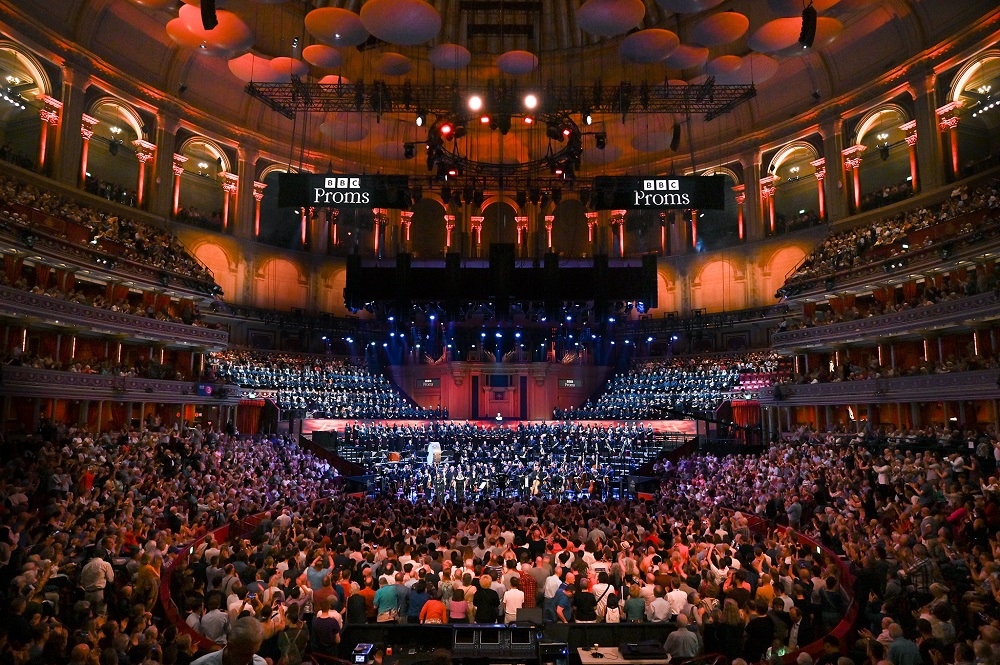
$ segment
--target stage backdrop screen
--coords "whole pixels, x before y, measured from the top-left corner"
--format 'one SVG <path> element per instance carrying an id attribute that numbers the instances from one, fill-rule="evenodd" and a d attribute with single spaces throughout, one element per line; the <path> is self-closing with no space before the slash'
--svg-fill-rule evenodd
<path id="1" fill-rule="evenodd" d="M 331 174 L 291 174 L 286 173 L 278 175 L 278 207 L 346 207 L 355 206 L 373 208 L 406 208 L 409 204 L 408 177 L 402 176 Z"/>
<path id="2" fill-rule="evenodd" d="M 726 178 L 721 175 L 711 176 L 650 176 L 646 177 L 612 176 L 595 176 L 593 201 L 597 210 L 650 208 L 667 209 L 724 209 Z"/>

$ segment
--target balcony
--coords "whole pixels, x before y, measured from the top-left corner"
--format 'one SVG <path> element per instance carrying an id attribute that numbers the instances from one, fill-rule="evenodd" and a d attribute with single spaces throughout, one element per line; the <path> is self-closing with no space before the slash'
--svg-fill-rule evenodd
<path id="1" fill-rule="evenodd" d="M 2 387 L 0 393 L 22 397 L 30 397 L 87 400 L 111 400 L 127 402 L 147 402 L 181 404 L 234 405 L 239 403 L 242 392 L 237 386 L 215 386 L 211 396 L 198 395 L 198 383 L 186 381 L 173 381 L 58 371 L 19 366 L 3 366 L 2 371 Z"/>
<path id="2" fill-rule="evenodd" d="M 96 333 L 123 335 L 130 339 L 138 339 L 215 350 L 220 350 L 228 347 L 229 335 L 226 331 L 132 315 L 75 303 L 0 285 L 0 300 L 4 301 L 5 314 L 28 318 L 86 330 Z"/>
<path id="3" fill-rule="evenodd" d="M 783 406 L 844 405 L 890 403 L 987 400 L 1000 398 L 1000 388 L 997 369 L 972 371 L 830 383 L 802 384 L 787 384 L 761 395 L 761 404 L 765 406 Z"/>
<path id="4" fill-rule="evenodd" d="M 908 310 L 826 325 L 773 333 L 771 346 L 776 350 L 801 350 L 839 346 L 861 342 L 876 344 L 880 337 L 911 335 L 932 330 L 947 328 L 951 333 L 975 323 L 991 320 L 1000 319 L 1000 299 L 994 291 L 954 300 L 948 300 Z"/>

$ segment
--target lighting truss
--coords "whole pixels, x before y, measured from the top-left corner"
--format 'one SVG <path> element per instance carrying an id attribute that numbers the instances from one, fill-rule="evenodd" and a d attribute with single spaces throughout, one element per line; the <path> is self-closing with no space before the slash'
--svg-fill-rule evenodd
<path id="1" fill-rule="evenodd" d="M 454 112 L 456 98 L 485 91 L 488 98 L 493 94 L 511 111 L 517 94 L 531 92 L 539 96 L 542 106 L 551 113 L 606 113 L 620 115 L 655 113 L 693 114 L 704 113 L 707 121 L 729 112 L 757 95 L 754 85 L 720 85 L 712 77 L 702 84 L 677 86 L 664 83 L 654 85 L 624 81 L 616 85 L 604 85 L 599 81 L 591 85 L 548 85 L 540 89 L 520 88 L 516 82 L 489 82 L 490 91 L 462 90 L 455 85 L 411 84 L 388 84 L 383 81 L 320 84 L 293 77 L 289 83 L 250 82 L 245 88 L 245 92 L 291 120 L 298 113 L 338 112 L 343 113 L 382 113 L 430 111 L 437 114 Z M 487 106 L 487 111 L 496 112 Z"/>

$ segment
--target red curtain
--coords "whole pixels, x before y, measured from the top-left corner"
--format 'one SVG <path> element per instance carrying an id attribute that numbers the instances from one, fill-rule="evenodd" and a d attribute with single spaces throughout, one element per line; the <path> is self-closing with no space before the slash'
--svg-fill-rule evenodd
<path id="1" fill-rule="evenodd" d="M 844 305 L 844 307 L 849 308 L 853 307 L 855 304 L 855 295 L 846 295 L 842 298 Z"/>
<path id="2" fill-rule="evenodd" d="M 803 305 L 803 312 L 806 317 L 811 317 L 815 316 L 816 310 L 816 302 L 810 302 Z"/>
<path id="3" fill-rule="evenodd" d="M 9 254 L 5 256 L 5 271 L 9 281 L 12 284 L 16 282 L 21 278 L 24 259 L 22 257 Z"/>
<path id="4" fill-rule="evenodd" d="M 239 432 L 244 435 L 251 435 L 256 434 L 258 429 L 262 411 L 262 400 L 241 400 L 237 413 L 236 426 Z"/>
<path id="5" fill-rule="evenodd" d="M 881 304 L 888 302 L 888 287 L 886 288 L 873 289 L 873 297 L 875 301 Z"/>
<path id="6" fill-rule="evenodd" d="M 41 287 L 43 289 L 47 289 L 49 280 L 51 273 L 51 267 L 47 265 L 38 263 L 40 264 L 35 264 L 36 285 Z"/>
<path id="7" fill-rule="evenodd" d="M 142 304 L 144 308 L 147 308 L 154 305 L 155 300 L 156 296 L 152 291 L 142 291 Z"/>
<path id="8" fill-rule="evenodd" d="M 837 314 L 842 314 L 844 310 L 844 303 L 843 299 L 839 298 L 832 298 L 829 302 L 832 311 Z"/>
<path id="9" fill-rule="evenodd" d="M 761 411 L 759 402 L 755 400 L 733 400 L 732 407 L 733 423 L 743 428 L 753 428 L 759 425 L 761 421 Z M 735 437 L 746 442 L 746 430 L 741 429 L 736 431 Z"/>
<path id="10" fill-rule="evenodd" d="M 158 312 L 164 310 L 168 308 L 170 303 L 170 295 L 160 295 L 155 298 L 154 310 Z"/>
<path id="11" fill-rule="evenodd" d="M 110 402 L 110 423 L 113 428 L 120 428 L 125 425 L 126 415 L 126 408 L 124 403 L 118 402 Z"/>
<path id="12" fill-rule="evenodd" d="M 903 284 L 903 293 L 905 300 L 909 301 L 916 297 L 917 293 L 917 283 L 914 281 L 908 281 Z"/>
<path id="13" fill-rule="evenodd" d="M 67 272 L 64 276 L 63 281 L 63 290 L 68 293 L 68 292 L 72 292 L 75 287 L 76 280 L 75 273 L 71 272 Z"/>
<path id="14" fill-rule="evenodd" d="M 957 271 L 958 280 L 962 281 L 966 280 L 968 276 L 968 270 L 964 267 L 960 267 Z"/>
<path id="15" fill-rule="evenodd" d="M 127 301 L 127 298 L 129 293 L 129 289 L 127 286 L 119 285 L 115 285 L 113 288 L 113 293 L 112 302 L 118 302 L 119 300 L 123 300 Z"/>

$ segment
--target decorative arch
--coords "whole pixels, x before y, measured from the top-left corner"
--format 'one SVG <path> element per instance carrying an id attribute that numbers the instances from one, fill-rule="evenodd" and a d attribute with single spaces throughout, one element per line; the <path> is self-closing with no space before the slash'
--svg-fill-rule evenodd
<path id="1" fill-rule="evenodd" d="M 291 167 L 281 164 L 270 164 L 261 171 L 261 173 L 257 176 L 257 180 L 263 182 L 266 177 L 272 173 L 278 172 L 279 173 L 297 173 L 298 171 L 295 167 Z"/>
<path id="2" fill-rule="evenodd" d="M 896 113 L 902 120 L 893 124 L 893 128 L 901 124 L 907 122 L 911 119 L 909 112 L 903 107 L 895 103 L 886 103 L 878 106 L 868 111 L 860 120 L 854 133 L 853 145 L 860 144 L 867 133 L 876 126 L 881 116 L 887 113 Z"/>
<path id="3" fill-rule="evenodd" d="M 227 172 L 233 172 L 231 162 L 225 151 L 215 142 L 202 136 L 192 136 L 184 141 L 177 150 L 178 154 L 182 154 L 189 149 L 195 146 L 202 147 L 216 158 L 222 162 L 222 166 L 221 170 Z"/>
<path id="4" fill-rule="evenodd" d="M 975 55 L 966 62 L 961 68 L 953 80 L 948 95 L 948 100 L 954 102 L 960 100 L 962 93 L 969 84 L 969 83 L 986 62 L 993 60 L 1000 59 L 1000 50 L 996 49 L 991 49 Z"/>
<path id="5" fill-rule="evenodd" d="M 8 40 L 0 40 L 0 50 L 6 50 L 12 52 L 18 61 L 30 75 L 38 88 L 39 93 L 47 95 L 51 95 L 53 90 L 52 83 L 41 62 L 33 53 L 27 50 L 18 43 Z"/>
<path id="6" fill-rule="evenodd" d="M 806 150 L 810 155 L 812 160 L 818 159 L 820 155 L 815 146 L 807 141 L 796 140 L 788 143 L 781 147 L 771 160 L 766 171 L 767 174 L 775 174 L 782 164 L 790 158 L 792 154 L 799 150 Z"/>
<path id="7" fill-rule="evenodd" d="M 200 251 L 202 252 L 211 247 L 212 250 L 217 250 L 216 254 L 221 254 L 224 258 L 228 270 L 235 271 L 238 266 L 238 260 L 234 258 L 235 250 L 225 245 L 228 243 L 221 243 L 216 239 L 199 234 L 196 238 L 187 248 L 188 252 L 197 256 Z M 213 273 L 219 272 L 213 266 Z"/>
<path id="8" fill-rule="evenodd" d="M 146 140 L 145 125 L 136 109 L 125 101 L 109 95 L 93 100 L 86 114 L 95 116 L 103 112 L 107 114 L 116 116 L 128 125 L 139 139 Z"/>
<path id="9" fill-rule="evenodd" d="M 701 174 L 702 176 L 723 175 L 728 176 L 735 186 L 741 184 L 741 180 L 733 170 L 724 166 L 717 166 L 719 167 L 714 167 L 707 170 Z"/>
<path id="10" fill-rule="evenodd" d="M 517 204 L 514 198 L 508 195 L 493 194 L 485 198 L 481 206 L 480 206 L 477 214 L 484 214 L 485 210 L 491 205 L 495 203 L 505 203 L 511 207 L 515 212 L 516 215 L 527 215 L 527 211 L 521 209 Z"/>

